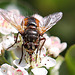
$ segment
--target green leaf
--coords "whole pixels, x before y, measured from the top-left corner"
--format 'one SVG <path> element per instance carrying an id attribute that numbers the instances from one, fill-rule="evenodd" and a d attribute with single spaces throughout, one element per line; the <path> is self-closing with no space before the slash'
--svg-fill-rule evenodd
<path id="1" fill-rule="evenodd" d="M 75 45 L 72 46 L 68 49 L 66 54 L 65 57 L 66 62 L 69 70 L 70 75 L 75 75 Z"/>
<path id="2" fill-rule="evenodd" d="M 5 63 L 9 64 L 9 63 L 4 56 L 4 52 L 0 54 L 0 65 L 4 64 Z"/>
<path id="3" fill-rule="evenodd" d="M 64 61 L 60 67 L 59 71 L 59 75 L 70 75 L 69 72 L 69 70 L 68 70 L 66 62 Z"/>

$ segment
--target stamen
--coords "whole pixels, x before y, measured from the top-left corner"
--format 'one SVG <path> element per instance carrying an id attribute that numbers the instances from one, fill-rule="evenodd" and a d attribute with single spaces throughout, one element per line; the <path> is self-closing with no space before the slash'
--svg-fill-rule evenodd
<path id="1" fill-rule="evenodd" d="M 38 64 L 35 65 L 38 66 Z"/>
<path id="2" fill-rule="evenodd" d="M 43 54 L 43 56 L 46 56 L 46 54 Z"/>
<path id="3" fill-rule="evenodd" d="M 32 57 L 32 61 L 35 61 L 34 57 L 33 59 Z"/>

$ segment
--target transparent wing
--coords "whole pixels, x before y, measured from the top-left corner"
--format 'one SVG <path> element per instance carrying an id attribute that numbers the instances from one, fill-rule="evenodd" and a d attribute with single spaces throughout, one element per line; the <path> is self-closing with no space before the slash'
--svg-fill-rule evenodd
<path id="1" fill-rule="evenodd" d="M 18 10 L 14 9 L 9 11 L 1 9 L 0 8 L 0 13 L 3 17 L 5 19 L 11 23 L 13 23 L 17 25 L 21 25 L 22 19 L 23 21 L 24 16 L 21 16 Z"/>
<path id="2" fill-rule="evenodd" d="M 62 12 L 58 12 L 53 14 L 52 14 L 48 16 L 44 17 L 44 21 L 43 26 L 44 26 L 43 30 L 46 31 L 47 31 L 55 25 L 62 17 Z"/>
<path id="3" fill-rule="evenodd" d="M 10 30 L 9 32 L 12 32 L 15 31 L 15 28 L 18 30 L 17 27 L 22 24 L 21 23 L 23 19 L 26 17 L 20 15 L 19 11 L 14 9 L 15 10 L 7 11 L 7 10 L 0 9 L 0 32 L 8 32 L 8 28 Z M 13 28 L 13 25 L 15 28 Z M 6 30 L 4 31 L 4 30 Z M 2 30 L 3 30 L 3 31 Z"/>

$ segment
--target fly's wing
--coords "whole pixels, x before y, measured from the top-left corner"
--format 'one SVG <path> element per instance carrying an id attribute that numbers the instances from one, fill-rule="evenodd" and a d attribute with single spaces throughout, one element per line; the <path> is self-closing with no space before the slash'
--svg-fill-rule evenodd
<path id="1" fill-rule="evenodd" d="M 59 12 L 55 13 L 45 17 L 44 17 L 43 21 L 44 19 L 43 27 L 44 25 L 43 31 L 46 32 L 47 31 L 55 25 L 62 17 L 62 12 Z"/>
<path id="2" fill-rule="evenodd" d="M 52 14 L 43 18 L 43 17 L 37 14 L 31 15 L 34 17 L 39 20 L 39 28 L 38 28 L 41 34 L 45 33 L 47 31 L 55 25 L 62 17 L 62 12 L 59 12 Z"/>
<path id="3" fill-rule="evenodd" d="M 7 35 L 7 34 L 10 34 L 11 32 L 17 33 L 19 31 L 19 29 L 21 29 L 21 23 L 24 18 L 24 16 L 21 16 L 18 10 L 15 9 L 14 10 L 8 11 L 7 10 L 0 9 L 0 31 L 2 34 L 6 34 Z M 15 26 L 13 27 L 13 26 Z M 14 27 L 16 27 L 14 28 Z M 17 28 L 15 29 L 15 28 Z M 16 30 L 17 29 L 17 30 Z M 17 30 L 18 30 L 18 31 Z"/>

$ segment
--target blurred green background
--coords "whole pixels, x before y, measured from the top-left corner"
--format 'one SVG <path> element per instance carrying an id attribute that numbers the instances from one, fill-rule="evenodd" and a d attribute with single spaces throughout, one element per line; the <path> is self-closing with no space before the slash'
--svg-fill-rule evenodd
<path id="1" fill-rule="evenodd" d="M 63 12 L 63 17 L 53 28 L 48 31 L 49 34 L 53 36 L 58 36 L 61 40 L 63 42 L 67 42 L 68 46 L 69 48 L 69 46 L 74 44 L 75 42 L 75 0 L 0 0 L 0 8 L 8 9 L 6 8 L 10 9 L 15 8 L 15 7 L 21 11 L 21 14 L 25 15 L 23 16 L 28 16 L 34 14 L 32 13 L 37 13 L 43 16 L 47 16 L 47 15 L 57 12 L 61 12 L 59 11 Z"/>

